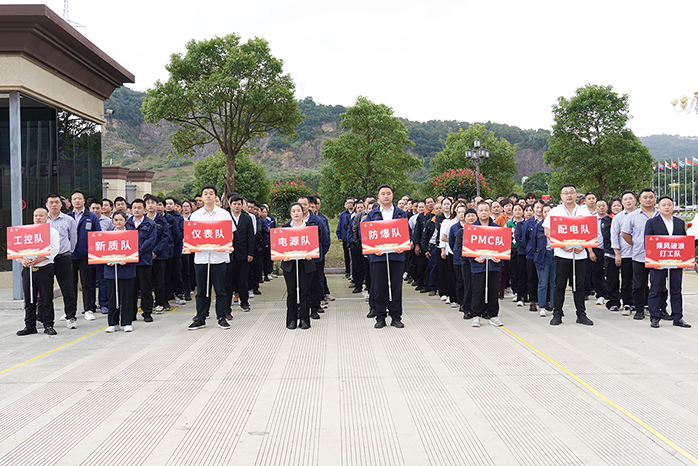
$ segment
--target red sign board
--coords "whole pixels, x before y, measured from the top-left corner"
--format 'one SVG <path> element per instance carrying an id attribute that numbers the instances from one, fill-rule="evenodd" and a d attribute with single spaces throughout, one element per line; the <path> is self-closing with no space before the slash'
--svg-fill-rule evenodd
<path id="1" fill-rule="evenodd" d="M 309 258 L 312 259 L 320 257 L 319 239 L 317 226 L 307 226 L 296 228 L 273 228 L 270 232 L 270 251 L 272 260 L 303 259 Z"/>
<path id="2" fill-rule="evenodd" d="M 138 244 L 138 230 L 126 230 L 122 231 L 112 231 L 90 232 L 88 236 L 88 264 L 102 264 L 123 262 L 124 263 L 134 263 L 139 261 Z"/>
<path id="3" fill-rule="evenodd" d="M 50 255 L 50 249 L 51 245 L 50 236 L 50 225 L 47 223 L 21 226 L 7 227 L 7 257 L 9 260 L 14 259 L 19 259 L 27 257 L 45 257 Z"/>
<path id="4" fill-rule="evenodd" d="M 400 253 L 410 249 L 410 241 L 408 221 L 406 218 L 389 220 L 361 222 L 360 226 L 361 230 L 361 234 L 362 250 L 363 254 L 392 253 L 390 252 Z"/>
<path id="5" fill-rule="evenodd" d="M 645 236 L 645 246 L 646 256 L 645 260 L 646 268 L 693 268 L 695 263 L 695 240 L 693 236 Z"/>
<path id="6" fill-rule="evenodd" d="M 476 225 L 465 225 L 463 234 L 462 257 L 480 257 L 490 259 L 510 260 L 511 250 L 511 240 L 512 238 L 511 229 L 506 228 Z"/>
<path id="7" fill-rule="evenodd" d="M 184 251 L 192 253 L 206 251 L 225 252 L 230 253 L 233 249 L 232 244 L 233 238 L 232 221 L 232 220 L 208 221 L 184 221 L 184 234 L 183 241 Z"/>
<path id="8" fill-rule="evenodd" d="M 563 248 L 567 247 L 598 248 L 597 223 L 597 216 L 570 217 L 566 216 L 551 216 L 551 222 L 550 235 L 551 247 L 559 247 Z"/>

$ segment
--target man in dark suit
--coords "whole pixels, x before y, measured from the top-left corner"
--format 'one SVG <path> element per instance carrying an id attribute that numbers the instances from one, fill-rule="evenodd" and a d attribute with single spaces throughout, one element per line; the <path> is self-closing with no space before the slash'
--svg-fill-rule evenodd
<path id="1" fill-rule="evenodd" d="M 683 270 L 679 268 L 673 269 L 651 269 L 649 274 L 650 282 L 650 289 L 648 299 L 648 303 L 652 328 L 658 328 L 661 314 L 661 298 L 662 292 L 665 288 L 667 276 L 669 276 L 669 292 L 672 314 L 673 326 L 688 328 L 692 327 L 683 320 L 682 287 L 682 280 Z M 686 236 L 686 231 L 684 221 L 672 216 L 674 205 L 672 198 L 668 196 L 662 196 L 658 204 L 659 215 L 648 220 L 645 227 L 645 236 L 661 235 L 666 236 Z"/>
<path id="2" fill-rule="evenodd" d="M 233 243 L 234 250 L 230 255 L 230 262 L 227 268 L 226 279 L 227 299 L 228 319 L 233 318 L 229 313 L 234 293 L 238 292 L 241 309 L 245 312 L 250 312 L 248 285 L 250 263 L 254 260 L 255 236 L 252 218 L 248 213 L 243 211 L 243 199 L 238 193 L 230 193 L 229 198 L 229 203 L 234 226 Z"/>
<path id="3" fill-rule="evenodd" d="M 414 253 L 416 257 L 416 274 L 415 278 L 418 283 L 415 291 L 421 291 L 428 292 L 428 284 L 429 278 L 426 272 L 429 260 L 425 255 L 428 250 L 422 250 L 422 239 L 424 227 L 426 223 L 433 215 L 434 199 L 428 196 L 425 200 L 425 208 L 424 212 L 419 214 L 416 220 L 412 239 L 414 246 Z"/>

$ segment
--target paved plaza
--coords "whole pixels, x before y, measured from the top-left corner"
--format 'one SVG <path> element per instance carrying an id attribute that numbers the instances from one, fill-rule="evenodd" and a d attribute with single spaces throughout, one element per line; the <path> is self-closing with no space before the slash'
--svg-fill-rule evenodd
<path id="1" fill-rule="evenodd" d="M 503 300 L 500 314 L 505 327 L 472 328 L 458 311 L 405 285 L 404 328 L 374 329 L 362 295 L 351 294 L 344 277 L 329 276 L 329 286 L 337 298 L 310 330 L 286 330 L 283 278 L 264 285 L 249 314 L 235 310 L 230 330 L 221 330 L 211 318 L 206 329 L 186 331 L 194 310 L 193 302 L 155 318 L 153 323 L 135 322 L 133 333 L 104 334 L 106 315 L 90 323 L 81 318 L 76 331 L 56 322 L 57 336 L 33 335 L 18 338 L 14 333 L 24 326 L 22 308 L 6 298 L 0 304 L 0 465 L 320 465 L 607 465 L 652 466 L 698 464 L 698 277 L 693 271 L 684 273 L 685 319 L 695 327 L 683 330 L 663 320 L 660 329 L 650 329 L 649 318 L 639 322 L 586 301 L 594 327 L 575 325 L 573 308 L 567 307 L 563 325 L 551 328 L 548 319 Z M 63 314 L 58 298 L 56 316 Z"/>

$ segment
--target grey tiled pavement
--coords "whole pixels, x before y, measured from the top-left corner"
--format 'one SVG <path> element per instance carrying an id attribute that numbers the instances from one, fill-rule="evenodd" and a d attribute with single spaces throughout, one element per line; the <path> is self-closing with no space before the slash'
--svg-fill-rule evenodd
<path id="1" fill-rule="evenodd" d="M 152 324 L 136 321 L 133 333 L 104 334 L 105 318 L 100 314 L 94 322 L 81 321 L 74 331 L 57 322 L 58 336 L 14 336 L 23 325 L 21 310 L 0 298 L 0 465 L 549 465 L 698 465 L 698 414 L 698 275 L 684 274 L 685 317 L 696 328 L 680 329 L 663 322 L 661 329 L 651 329 L 648 319 L 638 322 L 586 301 L 594 327 L 576 325 L 569 306 L 563 325 L 551 328 L 548 319 L 501 300 L 502 329 L 487 325 L 474 329 L 455 309 L 404 287 L 405 328 L 374 329 L 361 295 L 351 294 L 343 277 L 330 275 L 329 284 L 337 299 L 310 330 L 286 330 L 283 278 L 262 285 L 263 295 L 252 300 L 252 313 L 235 312 L 230 331 L 219 330 L 211 318 L 206 329 L 186 331 L 193 313 L 193 302 L 155 318 Z M 62 315 L 58 298 L 56 316 Z"/>

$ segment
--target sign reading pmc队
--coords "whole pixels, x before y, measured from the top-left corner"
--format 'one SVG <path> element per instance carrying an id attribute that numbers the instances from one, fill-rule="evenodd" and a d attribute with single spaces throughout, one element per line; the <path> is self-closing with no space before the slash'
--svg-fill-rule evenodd
<path id="1" fill-rule="evenodd" d="M 404 218 L 389 220 L 364 222 L 360 223 L 361 233 L 362 250 L 363 254 L 392 253 L 400 253 L 410 249 L 410 242 L 408 220 Z"/>
<path id="2" fill-rule="evenodd" d="M 316 225 L 297 228 L 275 228 L 270 230 L 270 251 L 272 260 L 304 259 L 309 258 L 313 259 L 320 257 L 318 229 Z"/>
<path id="3" fill-rule="evenodd" d="M 7 227 L 7 259 L 19 259 L 27 257 L 45 257 L 50 255 L 50 226 L 47 222 L 43 224 L 37 224 L 21 226 Z"/>
<path id="4" fill-rule="evenodd" d="M 233 238 L 232 221 L 232 220 L 208 221 L 185 221 L 183 243 L 184 251 L 193 253 L 205 251 L 224 252 L 231 252 Z"/>
<path id="5" fill-rule="evenodd" d="M 138 243 L 138 230 L 125 230 L 123 231 L 114 231 L 90 232 L 88 236 L 88 263 L 93 264 L 102 264 L 122 262 L 125 263 L 139 262 Z"/>
<path id="6" fill-rule="evenodd" d="M 463 234 L 462 257 L 480 257 L 490 259 L 510 260 L 511 250 L 511 229 L 507 228 L 473 225 L 465 225 Z"/>
<path id="7" fill-rule="evenodd" d="M 572 217 L 562 216 L 551 216 L 550 239 L 551 247 L 559 247 L 563 248 L 567 247 L 598 248 L 597 223 L 597 216 Z"/>
<path id="8" fill-rule="evenodd" d="M 645 236 L 645 247 L 646 255 L 645 262 L 646 268 L 693 268 L 695 263 L 694 247 L 695 241 L 693 236 Z"/>

